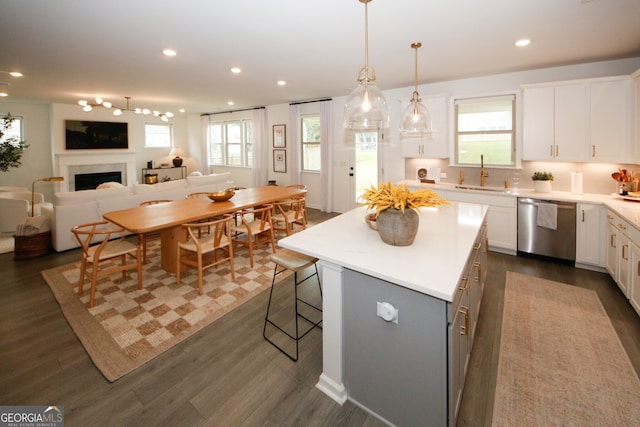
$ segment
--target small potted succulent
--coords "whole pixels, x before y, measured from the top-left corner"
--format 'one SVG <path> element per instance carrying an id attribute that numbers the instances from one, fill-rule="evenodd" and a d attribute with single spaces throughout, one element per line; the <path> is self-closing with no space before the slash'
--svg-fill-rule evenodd
<path id="1" fill-rule="evenodd" d="M 551 186 L 551 182 L 554 178 L 552 172 L 541 171 L 537 171 L 531 177 L 534 182 L 534 191 L 539 192 L 547 193 L 552 191 Z"/>

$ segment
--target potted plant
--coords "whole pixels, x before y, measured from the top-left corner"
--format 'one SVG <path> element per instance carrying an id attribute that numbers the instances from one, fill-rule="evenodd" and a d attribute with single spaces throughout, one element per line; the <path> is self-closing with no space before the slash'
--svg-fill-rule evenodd
<path id="1" fill-rule="evenodd" d="M 541 192 L 546 193 L 551 192 L 551 182 L 554 178 L 552 172 L 541 171 L 537 171 L 531 177 L 534 182 L 534 188 L 536 192 Z"/>
<path id="2" fill-rule="evenodd" d="M 385 183 L 379 183 L 378 187 L 372 186 L 362 194 L 360 198 L 363 206 L 375 211 L 376 227 L 383 242 L 395 246 L 407 246 L 412 244 L 417 233 L 419 222 L 419 217 L 417 210 L 422 207 L 433 207 L 448 203 L 435 192 L 429 189 L 423 189 L 412 191 L 404 184 L 395 186 L 390 182 Z"/>
<path id="3" fill-rule="evenodd" d="M 21 160 L 24 150 L 29 146 L 15 137 L 3 139 L 6 130 L 10 128 L 15 119 L 9 114 L 7 114 L 0 123 L 0 172 L 6 172 L 11 168 L 21 166 Z"/>

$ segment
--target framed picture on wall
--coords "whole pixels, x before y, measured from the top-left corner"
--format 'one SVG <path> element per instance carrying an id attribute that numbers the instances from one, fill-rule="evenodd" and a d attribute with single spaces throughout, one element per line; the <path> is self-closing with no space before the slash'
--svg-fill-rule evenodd
<path id="1" fill-rule="evenodd" d="M 286 173 L 286 150 L 282 149 L 273 149 L 273 166 L 274 172 L 279 172 Z"/>
<path id="2" fill-rule="evenodd" d="M 273 148 L 286 148 L 286 124 L 280 124 L 278 125 L 273 125 Z"/>

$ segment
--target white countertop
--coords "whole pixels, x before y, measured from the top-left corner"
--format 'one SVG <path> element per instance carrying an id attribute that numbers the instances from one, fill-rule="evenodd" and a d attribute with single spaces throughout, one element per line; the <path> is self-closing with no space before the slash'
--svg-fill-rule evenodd
<path id="1" fill-rule="evenodd" d="M 436 208 L 424 208 L 420 210 L 420 220 L 419 231 L 412 246 L 400 247 L 392 246 L 384 243 L 375 230 L 370 229 L 364 220 L 366 208 L 358 208 L 280 240 L 278 244 L 283 247 L 307 254 L 326 261 L 447 301 L 452 301 L 460 278 L 488 208 L 484 205 L 453 202 Z"/>
<path id="2" fill-rule="evenodd" d="M 498 192 L 467 189 L 458 189 L 455 184 L 447 183 L 441 183 L 431 184 L 421 183 L 417 180 L 406 180 L 407 185 L 416 188 L 430 188 L 434 190 L 465 192 L 473 194 L 489 196 L 514 197 L 529 197 L 539 199 L 561 201 L 601 204 L 612 210 L 622 217 L 639 230 L 640 230 L 640 198 L 638 201 L 626 199 L 616 194 L 597 194 L 587 193 L 579 195 L 568 192 L 558 191 L 553 191 L 549 193 L 544 193 L 536 192 L 532 189 L 509 189 L 509 192 Z"/>

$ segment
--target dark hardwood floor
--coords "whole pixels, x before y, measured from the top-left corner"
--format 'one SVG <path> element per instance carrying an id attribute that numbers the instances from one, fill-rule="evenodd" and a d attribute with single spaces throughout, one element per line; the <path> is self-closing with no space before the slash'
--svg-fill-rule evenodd
<path id="1" fill-rule="evenodd" d="M 268 293 L 262 294 L 130 374 L 110 384 L 95 367 L 66 321 L 56 301 L 40 274 L 42 270 L 76 261 L 80 256 L 78 249 L 29 260 L 15 261 L 12 254 L 0 255 L 1 286 L 0 311 L 0 405 L 64 405 L 66 425 L 181 426 L 213 425 L 228 426 L 285 425 L 369 426 L 382 425 L 379 421 L 351 403 L 340 406 L 314 387 L 321 370 L 321 331 L 316 329 L 301 341 L 301 359 L 295 364 L 262 339 L 262 328 Z M 459 418 L 458 426 L 490 426 L 498 357 L 505 275 L 508 270 L 520 272 L 596 290 L 620 337 L 636 369 L 640 373 L 640 319 L 608 275 L 534 259 L 490 253 L 488 281 L 484 297 Z M 319 222 L 330 216 L 309 209 L 310 221 Z"/>

